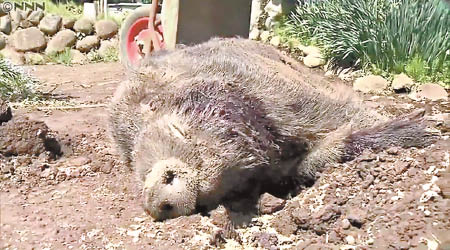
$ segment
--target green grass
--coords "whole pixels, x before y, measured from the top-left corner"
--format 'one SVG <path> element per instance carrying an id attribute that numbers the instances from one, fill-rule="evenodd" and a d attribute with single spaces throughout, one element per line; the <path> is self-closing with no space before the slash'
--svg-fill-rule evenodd
<path id="1" fill-rule="evenodd" d="M 118 48 L 116 47 L 109 47 L 104 56 L 102 57 L 102 61 L 107 62 L 115 62 L 119 61 L 119 57 Z"/>
<path id="2" fill-rule="evenodd" d="M 24 72 L 19 67 L 15 66 L 8 61 L 0 58 L 0 98 L 11 101 L 34 100 L 38 99 L 39 96 L 36 91 L 36 87 L 39 82 Z"/>
<path id="3" fill-rule="evenodd" d="M 70 49 L 71 48 L 65 48 L 65 50 L 61 52 L 57 53 L 52 53 L 48 55 L 47 56 L 47 61 L 59 64 L 70 65 L 71 65 L 72 55 Z"/>
<path id="4" fill-rule="evenodd" d="M 450 84 L 448 69 L 450 58 L 450 5 L 442 0 L 368 0 L 364 1 L 342 0 L 329 0 L 325 1 L 307 1 L 299 6 L 287 19 L 282 20 L 277 30 L 287 42 L 293 39 L 308 43 L 316 43 L 324 49 L 326 56 L 330 59 L 332 64 L 344 67 L 356 67 L 369 71 L 386 72 L 393 74 L 404 72 L 419 82 L 434 81 L 440 81 L 447 85 Z"/>

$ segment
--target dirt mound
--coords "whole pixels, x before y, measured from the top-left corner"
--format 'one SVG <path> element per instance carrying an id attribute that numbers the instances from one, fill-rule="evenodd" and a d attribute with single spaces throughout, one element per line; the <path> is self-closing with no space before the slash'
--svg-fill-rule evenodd
<path id="1" fill-rule="evenodd" d="M 0 99 L 0 125 L 5 122 L 8 122 L 11 118 L 12 120 L 12 113 L 10 107 L 9 107 L 7 102 Z"/>
<path id="2" fill-rule="evenodd" d="M 37 156 L 47 151 L 54 157 L 58 156 L 62 154 L 60 145 L 55 138 L 50 135 L 47 125 L 43 122 L 30 120 L 26 118 L 19 117 L 8 122 L 0 127 L 0 154 L 6 157 L 21 155 L 32 155 Z"/>
<path id="3" fill-rule="evenodd" d="M 379 154 L 366 153 L 353 161 L 345 164 L 337 164 L 328 168 L 313 187 L 300 193 L 297 197 L 289 201 L 285 209 L 278 213 L 271 219 L 269 224 L 279 233 L 288 237 L 292 234 L 299 236 L 305 241 L 297 245 L 301 249 L 314 246 L 326 245 L 330 246 L 335 245 L 372 246 L 378 249 L 408 249 L 427 242 L 425 238 L 432 239 L 435 235 L 443 245 L 449 238 L 441 238 L 439 232 L 447 232 L 450 227 L 448 201 L 443 197 L 437 181 L 446 171 L 445 167 L 448 163 L 448 142 L 442 141 L 433 147 L 424 150 L 392 148 Z"/>

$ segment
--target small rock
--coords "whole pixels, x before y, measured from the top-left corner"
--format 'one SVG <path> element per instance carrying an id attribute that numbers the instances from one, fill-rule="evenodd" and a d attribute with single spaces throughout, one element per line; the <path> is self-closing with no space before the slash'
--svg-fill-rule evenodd
<path id="1" fill-rule="evenodd" d="M 285 200 L 278 198 L 268 193 L 264 193 L 260 198 L 259 203 L 259 212 L 262 214 L 271 214 L 282 209 L 285 206 L 286 202 Z"/>
<path id="2" fill-rule="evenodd" d="M 398 147 L 391 147 L 387 149 L 386 152 L 391 155 L 398 155 L 399 149 Z"/>
<path id="3" fill-rule="evenodd" d="M 87 57 L 82 53 L 78 50 L 72 49 L 70 51 L 72 57 L 71 62 L 73 64 L 85 64 L 89 61 Z"/>
<path id="4" fill-rule="evenodd" d="M 272 34 L 268 31 L 263 31 L 260 36 L 261 41 L 265 42 L 269 41 L 269 39 L 271 35 Z"/>
<path id="5" fill-rule="evenodd" d="M 271 227 L 272 227 L 279 233 L 285 236 L 290 236 L 295 233 L 298 229 L 298 225 L 296 223 L 293 219 L 291 214 L 288 212 L 284 210 L 283 210 L 275 216 L 271 221 Z"/>
<path id="6" fill-rule="evenodd" d="M 343 229 L 349 229 L 351 225 L 348 219 L 343 219 L 341 225 Z"/>
<path id="7" fill-rule="evenodd" d="M 20 30 L 14 33 L 13 36 L 13 45 L 17 51 L 39 51 L 46 47 L 46 40 L 43 33 L 37 28 L 35 27 L 31 27 L 31 28 Z"/>
<path id="8" fill-rule="evenodd" d="M 0 100 L 0 125 L 5 122 L 7 122 L 12 119 L 12 114 L 11 109 L 6 101 L 3 101 L 1 98 Z"/>
<path id="9" fill-rule="evenodd" d="M 80 32 L 86 35 L 90 35 L 93 31 L 94 29 L 93 24 L 91 20 L 86 18 L 82 18 L 75 22 L 73 28 L 76 30 L 74 31 Z"/>
<path id="10" fill-rule="evenodd" d="M 0 34 L 0 50 L 1 50 L 6 47 L 6 40 L 4 35 Z"/>
<path id="11" fill-rule="evenodd" d="M 109 51 L 113 48 L 117 46 L 114 41 L 104 40 L 102 42 L 101 40 L 100 46 L 98 51 L 99 55 L 103 58 L 107 56 Z"/>
<path id="12" fill-rule="evenodd" d="M 53 35 L 57 33 L 61 27 L 62 19 L 60 16 L 49 14 L 51 15 L 47 15 L 40 21 L 39 25 L 39 29 L 48 35 Z"/>
<path id="13" fill-rule="evenodd" d="M 90 163 L 91 161 L 90 159 L 84 156 L 80 156 L 69 160 L 68 165 L 71 167 L 79 167 Z"/>
<path id="14" fill-rule="evenodd" d="M 30 15 L 28 16 L 27 20 L 33 24 L 35 26 L 39 24 L 41 20 L 44 16 L 44 12 L 41 10 L 34 10 L 36 11 L 32 11 Z"/>
<path id="15" fill-rule="evenodd" d="M 21 18 L 22 20 L 27 19 L 28 16 L 30 15 L 31 11 L 30 9 L 25 9 L 27 10 L 18 10 L 18 12 L 21 16 Z"/>
<path id="16" fill-rule="evenodd" d="M 63 17 L 62 22 L 62 27 L 66 29 L 71 29 L 73 28 L 76 21 L 76 18 L 70 17 Z"/>
<path id="17" fill-rule="evenodd" d="M 303 52 L 305 56 L 311 55 L 315 55 L 317 56 L 321 55 L 321 52 L 319 48 L 315 46 L 307 46 L 299 45 L 299 47 L 298 48 Z"/>
<path id="18" fill-rule="evenodd" d="M 254 237 L 257 241 L 259 246 L 263 248 L 264 249 L 271 249 L 269 250 L 276 249 L 280 249 L 276 246 L 278 246 L 278 238 L 276 234 L 263 232 L 254 232 L 252 236 L 253 239 Z"/>
<path id="19" fill-rule="evenodd" d="M 17 65 L 23 65 L 25 62 L 24 54 L 20 52 L 18 52 L 12 48 L 8 46 L 7 46 L 0 52 L 2 56 L 8 59 L 13 63 Z"/>
<path id="20" fill-rule="evenodd" d="M 279 16 L 285 14 L 287 14 L 295 8 L 295 5 L 296 1 L 292 0 L 269 0 L 264 8 L 264 10 L 268 15 L 270 17 L 274 17 Z"/>
<path id="21" fill-rule="evenodd" d="M 424 84 L 420 86 L 419 86 L 417 94 L 418 99 L 419 98 L 425 98 L 433 101 L 442 100 L 447 100 L 448 96 L 447 92 L 444 87 L 441 86 L 437 84 L 429 83 L 428 84 Z"/>
<path id="22" fill-rule="evenodd" d="M 77 41 L 76 45 L 76 49 L 82 52 L 88 52 L 93 49 L 97 47 L 99 45 L 100 41 L 97 36 L 93 35 L 92 36 L 88 36 L 84 38 L 81 40 Z"/>
<path id="23" fill-rule="evenodd" d="M 258 40 L 260 35 L 260 31 L 257 29 L 253 29 L 249 34 L 249 39 L 254 40 Z"/>
<path id="24" fill-rule="evenodd" d="M 22 21 L 22 15 L 17 11 L 11 11 L 9 14 L 9 15 L 11 19 L 11 26 L 12 32 L 16 31 L 19 26 L 21 21 Z"/>
<path id="25" fill-rule="evenodd" d="M 75 32 L 71 30 L 67 29 L 66 30 L 62 30 L 57 33 L 48 43 L 45 53 L 48 54 L 60 52 L 64 51 L 66 47 L 72 47 L 75 43 L 77 38 Z"/>
<path id="26" fill-rule="evenodd" d="M 380 76 L 373 75 L 369 75 L 356 79 L 353 85 L 353 89 L 357 91 L 360 91 L 364 93 L 380 93 L 384 90 L 386 89 L 389 84 L 387 80 Z"/>
<path id="27" fill-rule="evenodd" d="M 414 84 L 414 81 L 405 74 L 403 73 L 402 73 L 398 75 L 395 75 L 392 84 L 392 89 L 393 87 L 394 91 L 398 91 L 404 89 L 409 91 Z"/>
<path id="28" fill-rule="evenodd" d="M 0 31 L 7 35 L 9 35 L 11 33 L 12 29 L 11 19 L 9 15 L 5 15 L 0 18 Z"/>
<path id="29" fill-rule="evenodd" d="M 305 57 L 304 57 L 303 61 L 306 67 L 313 68 L 321 66 L 325 64 L 326 62 L 322 57 L 318 56 L 315 54 L 311 54 Z"/>
<path id="30" fill-rule="evenodd" d="M 345 239 L 348 244 L 350 245 L 354 245 L 355 243 L 355 238 L 353 236 L 349 235 L 345 238 Z"/>
<path id="31" fill-rule="evenodd" d="M 114 21 L 108 20 L 100 20 L 95 23 L 95 28 L 97 36 L 101 39 L 108 39 L 113 37 L 118 31 L 118 26 Z"/>
<path id="32" fill-rule="evenodd" d="M 20 27 L 24 29 L 35 26 L 29 21 L 27 20 L 22 20 L 19 25 L 19 27 Z"/>
<path id="33" fill-rule="evenodd" d="M 44 56 L 38 53 L 37 53 L 28 52 L 24 54 L 26 64 L 35 65 L 40 65 L 45 64 L 45 60 Z"/>
<path id="34" fill-rule="evenodd" d="M 351 209 L 346 217 L 352 226 L 359 228 L 365 223 L 366 212 L 360 209 L 353 208 L 355 209 Z"/>
<path id="35" fill-rule="evenodd" d="M 270 43 L 272 45 L 276 47 L 279 47 L 281 43 L 281 40 L 280 36 L 275 36 L 271 38 Z"/>

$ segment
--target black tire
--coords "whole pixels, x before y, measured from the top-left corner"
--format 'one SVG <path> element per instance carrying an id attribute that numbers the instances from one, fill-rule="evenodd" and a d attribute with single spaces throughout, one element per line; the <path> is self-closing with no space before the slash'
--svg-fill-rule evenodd
<path id="1" fill-rule="evenodd" d="M 133 67 L 130 62 L 127 56 L 127 49 L 126 51 L 127 45 L 127 34 L 129 29 L 133 24 L 135 22 L 139 19 L 143 17 L 148 17 L 150 12 L 150 6 L 143 6 L 136 9 L 131 13 L 129 14 L 122 24 L 120 31 L 119 42 L 119 57 L 120 61 L 126 68 Z M 158 13 L 156 17 L 156 22 L 160 22 L 160 16 Z"/>

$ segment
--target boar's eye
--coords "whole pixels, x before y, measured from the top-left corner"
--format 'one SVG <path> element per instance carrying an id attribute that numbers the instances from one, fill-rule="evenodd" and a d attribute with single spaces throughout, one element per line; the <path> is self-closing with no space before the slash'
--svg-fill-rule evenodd
<path id="1" fill-rule="evenodd" d="M 175 175 L 173 171 L 167 171 L 165 174 L 163 182 L 165 184 L 172 184 L 173 181 L 175 177 Z"/>

